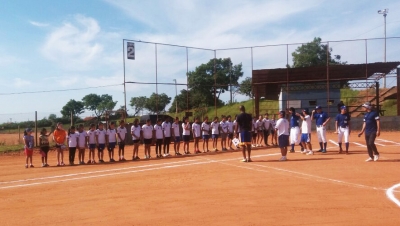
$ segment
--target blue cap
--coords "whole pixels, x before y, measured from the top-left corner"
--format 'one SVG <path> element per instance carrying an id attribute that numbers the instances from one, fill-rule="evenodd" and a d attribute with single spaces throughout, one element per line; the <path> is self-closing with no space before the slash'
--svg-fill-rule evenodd
<path id="1" fill-rule="evenodd" d="M 322 107 L 318 105 L 319 106 L 314 107 L 317 109 L 322 109 Z"/>
<path id="2" fill-rule="evenodd" d="M 344 110 L 342 109 L 347 110 L 347 107 L 345 106 L 341 106 L 340 110 L 341 109 Z"/>
<path id="3" fill-rule="evenodd" d="M 32 132 L 32 129 L 30 128 L 26 128 L 25 131 L 28 132 Z"/>

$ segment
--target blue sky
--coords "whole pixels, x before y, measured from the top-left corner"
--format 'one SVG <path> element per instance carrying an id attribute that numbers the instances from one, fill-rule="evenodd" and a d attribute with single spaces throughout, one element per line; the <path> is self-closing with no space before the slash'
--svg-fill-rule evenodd
<path id="1" fill-rule="evenodd" d="M 16 0 L 10 1 L 0 0 L 0 100 L 2 104 L 0 111 L 0 122 L 28 120 L 34 117 L 34 111 L 38 111 L 39 119 L 54 113 L 60 116 L 60 110 L 70 99 L 81 100 L 87 93 L 111 94 L 118 102 L 117 107 L 124 104 L 123 88 L 121 85 L 64 92 L 56 92 L 10 95 L 10 93 L 30 92 L 104 86 L 123 83 L 122 39 L 131 39 L 208 48 L 221 48 L 275 44 L 309 42 L 315 37 L 321 37 L 323 41 L 383 37 L 383 16 L 376 12 L 380 9 L 389 8 L 387 19 L 387 37 L 400 36 L 400 2 L 384 0 L 348 1 L 339 0 L 333 1 L 313 0 L 273 1 L 223 0 L 219 1 L 203 0 L 194 1 L 172 0 L 167 1 L 91 0 L 57 0 Z M 171 82 L 175 79 L 184 84 L 186 69 L 186 50 L 182 48 L 157 46 L 157 66 L 158 82 Z M 155 82 L 155 45 L 136 43 L 136 61 L 126 61 L 126 81 Z M 286 47 L 253 48 L 253 69 L 284 67 L 286 63 Z M 365 63 L 364 42 L 348 42 L 346 43 L 332 43 L 333 53 L 341 55 L 343 60 L 352 63 Z M 231 57 L 234 64 L 243 63 L 244 77 L 251 77 L 251 58 L 249 49 L 216 52 L 218 57 Z M 189 49 L 189 57 L 188 70 L 194 70 L 196 66 L 207 61 L 213 57 L 213 52 Z M 369 42 L 368 48 L 368 62 L 383 61 L 383 40 Z M 127 99 L 137 96 L 148 95 L 155 91 L 155 85 L 127 85 Z M 400 40 L 388 40 L 387 61 L 399 61 L 398 55 Z M 159 93 L 165 93 L 173 98 L 176 90 L 170 86 L 158 86 Z M 246 97 L 236 95 L 236 100 L 244 100 Z M 293 52 L 297 46 L 290 46 L 289 53 Z M 226 93 L 222 97 L 226 102 L 229 97 Z M 90 116 L 91 112 L 86 112 L 81 116 Z"/>

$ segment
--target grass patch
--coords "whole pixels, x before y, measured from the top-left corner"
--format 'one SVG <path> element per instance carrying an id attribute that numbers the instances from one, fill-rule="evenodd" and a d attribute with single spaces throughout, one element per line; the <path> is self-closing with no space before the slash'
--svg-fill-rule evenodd
<path id="1" fill-rule="evenodd" d="M 20 144 L 16 145 L 0 145 L 0 153 L 13 152 L 18 152 L 24 150 L 24 146 L 23 144 Z"/>

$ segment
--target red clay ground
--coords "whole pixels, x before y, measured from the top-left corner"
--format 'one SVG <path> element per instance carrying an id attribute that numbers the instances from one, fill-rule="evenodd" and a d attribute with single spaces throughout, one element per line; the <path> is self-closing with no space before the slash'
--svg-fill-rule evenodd
<path id="1" fill-rule="evenodd" d="M 142 161 L 67 167 L 56 167 L 40 168 L 40 155 L 34 154 L 35 169 L 24 169 L 24 155 L 0 155 L 0 209 L 1 225 L 129 225 L 400 225 L 400 204 L 396 204 L 400 198 L 400 188 L 395 189 L 387 194 L 387 189 L 400 183 L 400 143 L 399 139 L 400 133 L 384 133 L 378 140 L 378 148 L 381 153 L 381 159 L 377 162 L 365 162 L 367 155 L 363 140 L 352 134 L 351 143 L 351 155 L 337 154 L 337 147 L 329 141 L 328 153 L 305 156 L 298 152 L 288 154 L 289 162 L 277 162 L 280 156 L 278 148 L 261 148 L 253 151 L 253 163 L 240 163 L 241 152 L 203 154 Z M 55 153 L 51 151 L 49 164 L 55 166 Z M 127 156 L 131 156 L 133 148 L 127 147 Z M 336 142 L 336 134 L 329 134 L 329 138 Z M 317 143 L 314 138 L 313 143 L 315 148 Z M 65 151 L 66 161 L 68 155 Z"/>

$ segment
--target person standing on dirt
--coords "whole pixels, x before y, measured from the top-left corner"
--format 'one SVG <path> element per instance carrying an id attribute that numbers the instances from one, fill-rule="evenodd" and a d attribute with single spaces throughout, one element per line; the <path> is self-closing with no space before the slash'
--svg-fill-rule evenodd
<path id="1" fill-rule="evenodd" d="M 276 133 L 278 137 L 278 142 L 281 152 L 282 157 L 281 157 L 279 161 L 286 161 L 287 159 L 286 154 L 287 156 L 287 147 L 289 144 L 289 123 L 287 119 L 285 117 L 285 111 L 280 111 L 279 114 L 279 118 L 277 122 L 275 127 Z"/>
<path id="2" fill-rule="evenodd" d="M 64 156 L 63 154 L 63 150 L 67 148 L 66 147 L 65 142 L 67 137 L 67 133 L 63 128 L 62 123 L 58 122 L 57 125 L 56 129 L 53 134 L 53 139 L 56 144 L 57 158 L 57 162 L 58 160 L 57 166 L 63 166 L 65 165 L 63 161 Z"/>
<path id="3" fill-rule="evenodd" d="M 327 113 L 322 111 L 322 107 L 320 106 L 316 106 L 316 109 L 312 111 L 312 113 L 311 120 L 316 119 L 316 130 L 319 143 L 320 147 L 320 149 L 318 152 L 326 153 L 327 146 L 326 131 L 326 125 L 330 120 L 330 119 Z"/>
<path id="4" fill-rule="evenodd" d="M 373 110 L 370 102 L 367 102 L 362 105 L 367 113 L 364 115 L 363 126 L 361 132 L 357 135 L 360 137 L 365 131 L 365 137 L 369 158 L 366 160 L 367 162 L 372 161 L 378 161 L 379 157 L 379 153 L 375 144 L 375 139 L 380 136 L 380 120 L 378 112 Z"/>
<path id="5" fill-rule="evenodd" d="M 251 162 L 251 142 L 252 134 L 251 136 L 252 124 L 252 117 L 250 114 L 245 113 L 245 108 L 242 104 L 239 108 L 240 112 L 241 112 L 237 117 L 236 121 L 237 123 L 234 130 L 235 137 L 237 136 L 237 132 L 240 130 L 241 143 L 242 149 L 243 158 L 242 162 Z M 247 152 L 247 157 L 246 154 L 246 150 Z"/>

